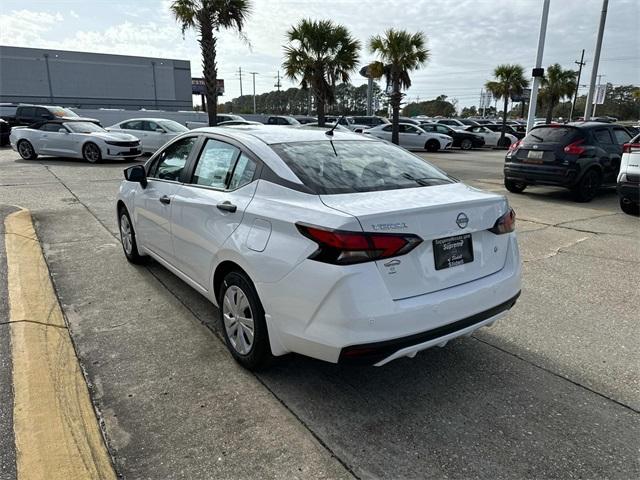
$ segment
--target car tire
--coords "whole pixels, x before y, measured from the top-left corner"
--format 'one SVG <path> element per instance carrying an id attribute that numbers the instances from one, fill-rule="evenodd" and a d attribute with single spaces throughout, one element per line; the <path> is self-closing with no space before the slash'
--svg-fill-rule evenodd
<path id="1" fill-rule="evenodd" d="M 123 206 L 118 213 L 118 220 L 121 242 L 125 256 L 129 262 L 136 264 L 143 264 L 147 261 L 148 257 L 139 254 L 135 232 L 128 211 Z"/>
<path id="2" fill-rule="evenodd" d="M 596 169 L 593 168 L 586 171 L 580 179 L 577 185 L 573 189 L 574 195 L 577 202 L 590 202 L 596 195 L 601 185 L 602 178 L 600 174 Z"/>
<path id="3" fill-rule="evenodd" d="M 514 193 L 521 193 L 526 189 L 527 185 L 526 183 L 518 181 L 509 179 L 505 179 L 504 182 L 505 187 L 509 192 Z"/>
<path id="4" fill-rule="evenodd" d="M 23 159 L 28 160 L 35 160 L 38 156 L 35 150 L 30 142 L 26 140 L 20 140 L 17 145 L 18 152 Z"/>
<path id="5" fill-rule="evenodd" d="M 438 141 L 433 139 L 432 140 L 428 140 L 425 145 L 425 150 L 429 152 L 436 152 L 440 149 L 440 145 Z"/>
<path id="6" fill-rule="evenodd" d="M 92 163 L 99 163 L 102 159 L 102 154 L 100 148 L 96 144 L 91 142 L 88 142 L 83 146 L 82 151 L 83 157 L 87 162 Z"/>
<path id="7" fill-rule="evenodd" d="M 264 311 L 255 288 L 247 275 L 240 271 L 232 271 L 225 276 L 219 289 L 218 298 L 223 336 L 228 349 L 236 361 L 249 370 L 260 370 L 269 366 L 273 360 L 265 318 Z M 243 318 L 242 322 L 237 318 Z"/>
<path id="8" fill-rule="evenodd" d="M 511 145 L 511 141 L 510 139 L 505 137 L 506 138 L 500 139 L 499 138 L 498 142 L 497 146 L 501 148 L 509 148 Z"/>
<path id="9" fill-rule="evenodd" d="M 461 140 L 460 147 L 463 150 L 469 150 L 473 148 L 473 144 L 472 140 L 467 138 L 464 138 Z"/>
<path id="10" fill-rule="evenodd" d="M 626 214 L 634 216 L 640 216 L 640 206 L 639 204 L 635 204 L 631 202 L 624 202 L 622 198 L 620 198 L 620 207 L 622 211 Z"/>

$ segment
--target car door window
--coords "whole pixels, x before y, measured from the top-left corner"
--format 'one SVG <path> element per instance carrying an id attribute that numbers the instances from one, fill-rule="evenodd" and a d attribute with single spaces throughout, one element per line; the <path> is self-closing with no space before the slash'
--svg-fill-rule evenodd
<path id="1" fill-rule="evenodd" d="M 392 130 L 392 126 L 390 125 L 388 125 L 382 128 L 382 130 L 386 132 L 391 132 Z"/>
<path id="2" fill-rule="evenodd" d="M 66 130 L 61 124 L 57 123 L 46 123 L 40 127 L 40 130 L 48 132 L 57 132 L 61 129 L 65 129 Z"/>
<path id="3" fill-rule="evenodd" d="M 599 143 L 604 144 L 613 144 L 613 142 L 610 134 L 608 129 L 598 129 L 600 130 L 595 130 L 594 135 L 595 140 Z"/>
<path id="4" fill-rule="evenodd" d="M 409 125 L 404 125 L 405 133 L 417 134 L 419 133 L 417 129 L 413 126 Z"/>
<path id="5" fill-rule="evenodd" d="M 239 149 L 229 144 L 212 139 L 207 139 L 206 143 L 200 155 L 191 183 L 199 185 L 221 189 L 226 187 L 235 160 L 240 152 Z"/>
<path id="6" fill-rule="evenodd" d="M 146 131 L 155 132 L 156 130 L 161 128 L 156 122 L 150 121 L 146 121 L 144 122 L 143 123 L 143 129 Z"/>
<path id="7" fill-rule="evenodd" d="M 438 126 L 436 129 L 436 130 L 438 133 L 447 134 L 449 133 L 449 129 L 446 127 L 442 126 Z"/>
<path id="8" fill-rule="evenodd" d="M 130 121 L 121 124 L 121 128 L 123 129 L 132 130 L 143 130 L 143 128 L 142 121 Z"/>
<path id="9" fill-rule="evenodd" d="M 160 155 L 156 164 L 155 172 L 150 176 L 158 179 L 174 181 L 178 181 L 185 166 L 190 153 L 196 141 L 197 137 L 187 137 L 169 145 Z"/>
<path id="10" fill-rule="evenodd" d="M 613 132 L 617 143 L 620 145 L 630 142 L 631 138 L 631 136 L 626 130 L 619 128 L 614 128 Z"/>
<path id="11" fill-rule="evenodd" d="M 37 107 L 36 110 L 36 116 L 40 118 L 49 119 L 53 118 L 53 115 L 46 109 L 41 107 Z"/>
<path id="12" fill-rule="evenodd" d="M 229 185 L 229 190 L 234 190 L 243 186 L 251 182 L 254 176 L 257 164 L 250 158 L 246 154 L 242 153 L 236 163 Z"/>

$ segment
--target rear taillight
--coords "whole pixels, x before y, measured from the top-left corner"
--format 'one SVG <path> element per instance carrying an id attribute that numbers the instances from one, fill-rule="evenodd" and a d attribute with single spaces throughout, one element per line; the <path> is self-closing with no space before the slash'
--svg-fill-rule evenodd
<path id="1" fill-rule="evenodd" d="M 564 147 L 564 152 L 570 154 L 579 155 L 585 152 L 586 148 L 580 145 L 584 142 L 584 139 L 580 139 Z"/>
<path id="2" fill-rule="evenodd" d="M 308 258 L 326 263 L 345 265 L 378 260 L 403 255 L 409 252 L 422 242 L 421 238 L 412 234 L 378 233 L 355 232 L 329 229 L 300 223 L 296 225 L 300 233 L 318 244 L 318 249 Z"/>
<path id="3" fill-rule="evenodd" d="M 631 153 L 632 149 L 640 149 L 640 143 L 625 143 L 623 146 L 623 153 Z"/>
<path id="4" fill-rule="evenodd" d="M 514 210 L 510 208 L 509 211 L 499 218 L 494 225 L 489 231 L 490 231 L 496 234 L 504 234 L 512 232 L 515 230 L 516 219 L 516 215 Z"/>
<path id="5" fill-rule="evenodd" d="M 511 144 L 508 150 L 510 152 L 512 152 L 516 150 L 521 145 L 522 141 L 523 140 L 519 140 Z"/>

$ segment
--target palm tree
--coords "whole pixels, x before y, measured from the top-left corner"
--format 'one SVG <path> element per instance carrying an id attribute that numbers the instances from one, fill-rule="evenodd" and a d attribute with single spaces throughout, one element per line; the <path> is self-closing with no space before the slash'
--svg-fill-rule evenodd
<path id="1" fill-rule="evenodd" d="M 570 70 L 563 70 L 561 66 L 557 63 L 548 67 L 544 77 L 541 80 L 541 84 L 540 97 L 542 102 L 546 104 L 547 108 L 546 122 L 551 123 L 553 116 L 553 111 L 557 104 L 565 97 L 570 97 L 574 94 L 576 87 L 576 80 L 577 72 Z"/>
<path id="2" fill-rule="evenodd" d="M 387 85 L 392 85 L 392 92 L 390 96 L 390 102 L 392 109 L 392 143 L 399 144 L 399 114 L 402 95 L 401 90 L 407 90 L 411 85 L 410 72 L 416 70 L 424 65 L 430 57 L 430 53 L 426 46 L 426 39 L 422 31 L 412 34 L 404 30 L 396 30 L 392 28 L 386 31 L 383 36 L 377 35 L 370 38 L 368 47 L 370 52 L 378 56 L 381 62 L 373 62 L 371 71 L 385 74 Z"/>
<path id="3" fill-rule="evenodd" d="M 499 99 L 503 98 L 504 102 L 501 137 L 498 142 L 499 147 L 504 145 L 504 139 L 506 128 L 507 111 L 509 98 L 515 95 L 521 95 L 524 89 L 528 87 L 529 83 L 524 76 L 524 68 L 516 64 L 504 64 L 496 67 L 494 71 L 495 80 L 486 82 L 485 88 L 495 97 Z"/>
<path id="4" fill-rule="evenodd" d="M 286 76 L 295 81 L 299 81 L 303 89 L 311 88 L 316 101 L 318 124 L 323 127 L 325 123 L 325 106 L 333 104 L 335 100 L 335 86 L 337 81 L 348 82 L 351 73 L 357 66 L 360 46 L 360 42 L 351 36 L 346 27 L 334 23 L 330 20 L 313 21 L 309 19 L 303 19 L 286 33 L 289 44 L 284 47 L 285 53 L 285 59 L 283 66 Z"/>
<path id="5" fill-rule="evenodd" d="M 216 57 L 217 33 L 222 29 L 232 29 L 241 33 L 251 9 L 250 0 L 174 0 L 170 8 L 175 18 L 181 25 L 183 36 L 186 30 L 193 28 L 198 32 L 203 64 L 203 72 L 206 89 L 206 100 L 209 125 L 213 126 L 217 124 L 217 68 Z"/>

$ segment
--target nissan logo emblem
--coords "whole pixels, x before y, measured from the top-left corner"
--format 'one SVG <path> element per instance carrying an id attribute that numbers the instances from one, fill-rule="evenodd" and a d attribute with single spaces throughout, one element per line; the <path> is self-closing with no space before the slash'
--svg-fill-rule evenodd
<path id="1" fill-rule="evenodd" d="M 462 229 L 466 228 L 469 222 L 469 218 L 467 216 L 464 212 L 460 212 L 462 213 L 459 213 L 456 219 L 456 222 L 458 226 Z"/>

